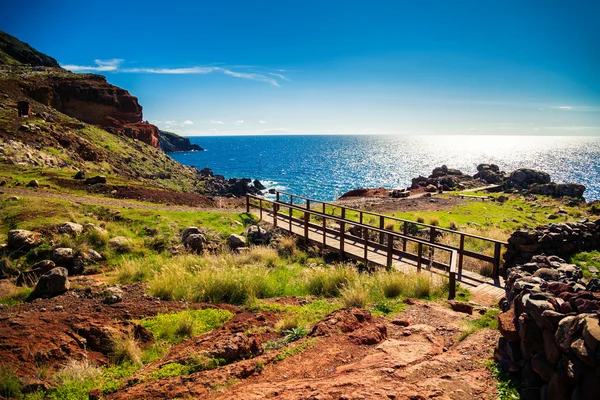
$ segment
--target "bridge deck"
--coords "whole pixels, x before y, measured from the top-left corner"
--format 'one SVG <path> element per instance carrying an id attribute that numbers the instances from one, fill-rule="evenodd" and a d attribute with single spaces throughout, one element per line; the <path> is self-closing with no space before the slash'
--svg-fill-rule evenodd
<path id="1" fill-rule="evenodd" d="M 496 280 L 484 277 L 472 271 L 463 270 L 457 277 L 457 281 L 463 286 L 470 290 L 474 301 L 480 304 L 490 305 L 494 303 L 504 295 L 504 282 L 501 277 Z M 364 244 L 347 238 L 344 241 L 344 252 L 346 257 L 359 261 L 364 260 Z M 392 261 L 392 268 L 404 272 L 413 272 L 417 270 L 417 262 L 394 254 Z M 387 251 L 367 245 L 368 261 L 383 266 L 387 266 Z M 338 252 L 340 248 L 340 236 L 332 233 L 325 233 L 325 245 L 327 249 Z M 310 227 L 308 231 L 310 240 L 321 246 L 323 245 L 323 230 L 315 227 Z M 304 224 L 292 220 L 291 233 L 304 237 Z M 278 214 L 277 226 L 290 232 L 289 220 Z M 435 268 L 427 269 L 424 263 L 422 271 L 428 271 L 441 278 L 447 276 L 446 272 Z M 272 212 L 263 211 L 263 221 L 273 225 L 273 217 Z M 259 212 L 252 210 L 256 216 L 260 216 Z"/>

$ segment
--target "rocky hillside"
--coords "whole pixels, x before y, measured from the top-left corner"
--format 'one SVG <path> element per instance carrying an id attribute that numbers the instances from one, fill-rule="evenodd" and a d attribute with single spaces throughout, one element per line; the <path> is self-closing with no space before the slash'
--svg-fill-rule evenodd
<path id="1" fill-rule="evenodd" d="M 60 67 L 58 63 L 55 59 L 36 50 L 26 43 L 22 42 L 16 38 L 0 30 L 0 64 L 11 65 L 22 65 L 22 64 L 34 66 L 56 67 L 56 68 Z"/>

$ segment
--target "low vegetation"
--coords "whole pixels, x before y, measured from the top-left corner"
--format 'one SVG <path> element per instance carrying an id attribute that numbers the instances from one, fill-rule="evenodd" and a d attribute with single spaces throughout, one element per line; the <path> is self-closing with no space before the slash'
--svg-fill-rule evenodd
<path id="1" fill-rule="evenodd" d="M 600 278 L 600 251 L 594 250 L 596 251 L 585 252 L 581 252 L 572 256 L 569 260 L 569 262 L 574 264 L 581 268 L 584 276 L 587 279 Z"/>
<path id="2" fill-rule="evenodd" d="M 498 327 L 497 316 L 501 310 L 494 308 L 489 310 L 483 315 L 479 318 L 475 319 L 469 319 L 465 320 L 466 329 L 462 331 L 461 335 L 459 336 L 458 340 L 461 341 L 468 337 L 470 335 L 482 329 L 486 328 L 497 329 Z"/>
<path id="3" fill-rule="evenodd" d="M 498 400 L 519 400 L 521 397 L 519 391 L 519 381 L 512 376 L 503 371 L 496 360 L 490 360 L 484 364 L 492 375 L 496 383 L 496 388 L 498 397 Z"/>

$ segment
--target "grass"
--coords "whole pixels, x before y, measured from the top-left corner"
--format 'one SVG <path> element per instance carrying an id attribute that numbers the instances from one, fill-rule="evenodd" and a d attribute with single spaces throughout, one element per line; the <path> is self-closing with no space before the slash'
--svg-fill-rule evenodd
<path id="1" fill-rule="evenodd" d="M 501 310 L 498 309 L 490 309 L 483 315 L 479 318 L 474 320 L 468 319 L 466 322 L 467 328 L 459 335 L 458 341 L 461 341 L 465 339 L 470 335 L 482 329 L 486 328 L 497 329 L 498 327 L 497 316 Z"/>
<path id="2" fill-rule="evenodd" d="M 484 364 L 491 374 L 496 382 L 496 388 L 498 396 L 498 400 L 520 400 L 520 394 L 518 390 L 520 383 L 510 375 L 502 371 L 497 361 L 493 360 L 489 360 Z"/>
<path id="3" fill-rule="evenodd" d="M 189 375 L 199 371 L 210 370 L 218 367 L 227 364 L 226 360 L 222 359 L 211 358 L 204 356 L 195 355 L 186 363 L 168 363 L 163 365 L 157 370 L 145 377 L 145 380 L 165 379 L 178 376 Z"/>
<path id="4" fill-rule="evenodd" d="M 369 300 L 369 295 L 368 288 L 364 285 L 359 282 L 360 281 L 356 281 L 351 285 L 345 286 L 340 292 L 340 296 L 344 307 L 350 307 L 365 308 Z"/>
<path id="5" fill-rule="evenodd" d="M 23 397 L 21 393 L 23 386 L 20 380 L 13 369 L 5 364 L 0 367 L 0 397 L 7 398 L 18 398 Z"/>
<path id="6" fill-rule="evenodd" d="M 595 267 L 595 268 L 600 271 L 600 251 L 595 250 L 590 252 L 581 252 L 574 255 L 570 257 L 569 262 L 574 264 L 581 268 L 584 276 L 587 279 L 600 278 L 600 272 L 591 272 L 589 266 Z"/>
<path id="7" fill-rule="evenodd" d="M 314 345 L 318 339 L 316 338 L 311 338 L 302 343 L 299 344 L 292 347 L 288 347 L 283 350 L 275 357 L 274 362 L 279 362 L 285 360 L 285 359 L 303 352 Z"/>
<path id="8" fill-rule="evenodd" d="M 32 292 L 34 288 L 24 287 L 15 287 L 12 292 L 0 298 L 0 304 L 4 304 L 9 306 L 13 306 L 24 302 L 29 296 Z"/>
<path id="9" fill-rule="evenodd" d="M 116 334 L 112 338 L 111 361 L 116 364 L 130 363 L 134 365 L 142 365 L 142 351 L 140 348 L 138 343 L 132 335 Z"/>
<path id="10" fill-rule="evenodd" d="M 160 314 L 156 316 L 143 319 L 139 322 L 143 327 L 151 331 L 156 339 L 172 344 L 176 344 L 191 337 L 200 335 L 218 327 L 230 319 L 233 315 L 230 311 L 208 308 L 201 310 L 187 310 L 174 313 Z"/>

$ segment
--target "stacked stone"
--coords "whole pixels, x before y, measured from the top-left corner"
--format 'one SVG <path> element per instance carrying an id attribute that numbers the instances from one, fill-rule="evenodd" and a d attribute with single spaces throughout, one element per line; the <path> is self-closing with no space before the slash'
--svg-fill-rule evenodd
<path id="1" fill-rule="evenodd" d="M 501 305 L 504 312 L 498 318 L 501 335 L 495 355 L 504 370 L 520 374 L 522 399 L 549 400 L 560 399 L 573 400 L 596 399 L 600 394 L 600 282 L 594 278 L 586 285 L 582 280 L 582 270 L 556 256 L 536 255 L 528 263 L 509 268 L 506 279 L 506 297 Z"/>
<path id="2" fill-rule="evenodd" d="M 567 257 L 578 252 L 600 249 L 600 219 L 594 222 L 578 223 L 565 223 L 545 225 L 539 227 L 534 230 L 524 230 L 514 232 L 508 240 L 507 250 L 504 255 L 504 271 L 513 266 L 529 262 L 533 256 L 541 254 L 552 255 L 557 255 L 560 257 Z"/>

